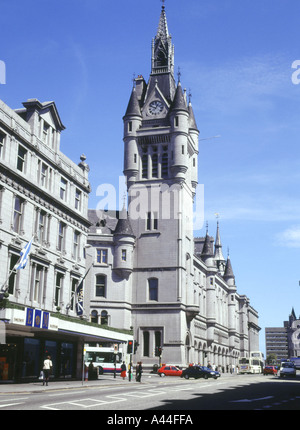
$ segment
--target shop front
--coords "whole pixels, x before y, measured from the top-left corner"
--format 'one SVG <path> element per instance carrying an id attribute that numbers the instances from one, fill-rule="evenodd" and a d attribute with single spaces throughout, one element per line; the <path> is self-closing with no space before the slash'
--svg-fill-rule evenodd
<path id="1" fill-rule="evenodd" d="M 0 383 L 28 382 L 38 380 L 46 357 L 50 355 L 53 365 L 51 379 L 81 379 L 83 372 L 83 360 L 84 344 L 91 342 L 102 342 L 127 343 L 128 339 L 132 340 L 132 335 L 104 329 L 90 325 L 82 320 L 54 314 L 31 308 L 0 310 L 0 319 L 2 334 L 0 341 Z"/>
<path id="2" fill-rule="evenodd" d="M 54 340 L 40 338 L 24 337 L 7 337 L 7 343 L 0 346 L 0 382 L 13 382 L 17 381 L 21 382 L 38 379 L 43 366 L 43 361 L 49 354 L 53 362 L 52 378 L 58 379 L 65 378 L 75 378 L 76 374 L 76 351 L 77 347 L 76 343 L 65 342 Z"/>

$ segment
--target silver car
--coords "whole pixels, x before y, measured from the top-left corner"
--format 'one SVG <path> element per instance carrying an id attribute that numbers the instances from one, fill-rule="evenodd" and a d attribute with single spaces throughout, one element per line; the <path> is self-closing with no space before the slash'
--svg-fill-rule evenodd
<path id="1" fill-rule="evenodd" d="M 289 376 L 295 377 L 296 375 L 296 370 L 295 365 L 291 362 L 283 362 L 281 363 L 280 372 L 280 377 Z"/>

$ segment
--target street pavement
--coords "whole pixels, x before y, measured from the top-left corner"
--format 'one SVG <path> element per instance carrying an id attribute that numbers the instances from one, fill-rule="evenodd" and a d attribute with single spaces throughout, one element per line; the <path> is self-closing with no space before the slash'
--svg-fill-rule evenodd
<path id="1" fill-rule="evenodd" d="M 78 380 L 60 380 L 50 381 L 48 386 L 43 385 L 42 381 L 37 380 L 37 381 L 25 383 L 4 383 L 0 384 L 0 395 L 6 393 L 16 394 L 21 393 L 35 393 L 53 390 L 58 390 L 79 389 L 79 388 L 112 386 L 120 384 L 141 384 L 135 381 L 135 375 L 132 376 L 131 381 L 128 380 L 128 376 L 124 381 L 118 374 L 115 379 L 112 374 L 100 376 L 98 380 L 90 380 L 86 381 Z M 152 383 L 156 380 L 162 380 L 159 375 L 150 373 L 143 373 L 142 384 Z M 222 375 L 222 379 L 240 375 L 226 373 Z M 177 382 L 183 379 L 176 377 L 167 377 Z"/>

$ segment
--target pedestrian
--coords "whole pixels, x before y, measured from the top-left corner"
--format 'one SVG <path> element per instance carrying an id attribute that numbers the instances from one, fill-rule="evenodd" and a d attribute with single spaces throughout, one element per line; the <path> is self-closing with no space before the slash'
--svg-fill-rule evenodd
<path id="1" fill-rule="evenodd" d="M 51 358 L 50 356 L 46 356 L 48 357 L 44 360 L 43 366 L 43 370 L 44 376 L 43 384 L 44 386 L 46 382 L 46 386 L 48 386 L 49 379 L 53 364 L 52 363 Z"/>
<path id="2" fill-rule="evenodd" d="M 128 366 L 128 377 L 129 381 L 131 381 L 132 367 L 132 362 L 130 362 Z"/>
<path id="3" fill-rule="evenodd" d="M 124 381 L 126 377 L 126 366 L 124 360 L 121 366 L 121 376 L 123 379 Z"/>
<path id="4" fill-rule="evenodd" d="M 137 382 L 141 382 L 142 372 L 143 372 L 142 367 L 142 362 L 139 362 L 137 366 L 136 373 L 136 380 Z"/>

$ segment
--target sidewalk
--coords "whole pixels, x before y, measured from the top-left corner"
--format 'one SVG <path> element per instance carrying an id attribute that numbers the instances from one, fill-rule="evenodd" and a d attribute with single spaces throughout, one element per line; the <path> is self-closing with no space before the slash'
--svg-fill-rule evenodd
<path id="1" fill-rule="evenodd" d="M 131 381 L 128 380 L 128 376 L 124 381 L 118 374 L 115 379 L 112 375 L 106 375 L 100 376 L 98 380 L 80 381 L 82 380 L 68 380 L 50 381 L 48 386 L 43 386 L 43 382 L 38 380 L 33 382 L 21 383 L 12 383 L 0 384 L 0 395 L 7 393 L 15 394 L 20 393 L 34 393 L 47 391 L 52 390 L 59 390 L 78 389 L 90 387 L 98 387 L 100 388 L 106 386 L 110 387 L 114 385 L 124 384 L 139 384 L 135 379 L 135 374 L 131 377 Z M 153 380 L 159 378 L 159 375 L 149 374 L 144 374 L 141 382 L 153 382 Z"/>
<path id="2" fill-rule="evenodd" d="M 44 392 L 54 390 L 66 390 L 73 389 L 110 387 L 121 384 L 123 385 L 128 384 L 141 384 L 135 381 L 135 373 L 132 377 L 131 381 L 128 380 L 128 376 L 124 381 L 118 374 L 115 379 L 112 375 L 101 375 L 98 380 L 80 381 L 82 380 L 68 380 L 50 381 L 48 386 L 43 386 L 42 381 L 37 381 L 26 383 L 22 383 L 16 384 L 14 383 L 0 384 L 0 399 L 2 394 L 10 393 L 11 394 L 16 394 L 33 393 Z M 149 383 L 167 381 L 172 381 L 176 382 L 183 381 L 183 379 L 176 377 L 170 377 L 160 378 L 159 375 L 150 373 L 144 373 L 142 379 L 142 383 Z M 237 376 L 237 374 L 224 373 L 220 379 Z"/>

